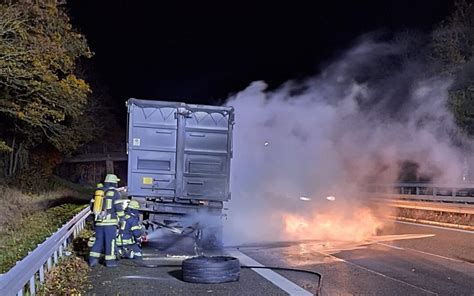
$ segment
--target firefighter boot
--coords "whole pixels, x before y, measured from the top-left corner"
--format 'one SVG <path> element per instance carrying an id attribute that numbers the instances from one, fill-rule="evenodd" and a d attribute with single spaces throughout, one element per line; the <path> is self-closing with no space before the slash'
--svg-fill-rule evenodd
<path id="1" fill-rule="evenodd" d="M 131 256 L 128 258 L 136 260 L 142 260 L 143 256 L 142 258 L 142 254 L 141 252 L 131 251 Z"/>
<path id="2" fill-rule="evenodd" d="M 110 268 L 114 267 L 117 267 L 118 265 L 118 261 L 116 260 L 106 260 L 105 264 L 107 268 L 108 267 Z"/>
<path id="3" fill-rule="evenodd" d="M 96 266 L 99 262 L 99 258 L 93 257 L 90 256 L 89 259 L 89 266 L 92 267 Z"/>

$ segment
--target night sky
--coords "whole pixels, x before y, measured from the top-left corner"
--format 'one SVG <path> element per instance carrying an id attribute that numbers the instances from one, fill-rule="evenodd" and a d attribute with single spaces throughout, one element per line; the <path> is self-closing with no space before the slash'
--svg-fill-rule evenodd
<path id="1" fill-rule="evenodd" d="M 253 80 L 264 80 L 274 87 L 287 80 L 302 78 L 315 74 L 329 61 L 351 45 L 358 36 L 375 31 L 382 32 L 388 35 L 408 29 L 428 32 L 451 12 L 454 1 L 429 0 L 417 1 L 327 1 L 313 1 L 312 5 L 289 1 L 261 3 L 221 1 L 214 3 L 203 1 L 105 1 L 69 0 L 68 6 L 73 23 L 86 36 L 95 55 L 91 62 L 94 66 L 95 78 L 105 85 L 114 99 L 120 104 L 130 97 L 149 99 L 183 101 L 191 103 L 215 103 L 244 88 Z"/>

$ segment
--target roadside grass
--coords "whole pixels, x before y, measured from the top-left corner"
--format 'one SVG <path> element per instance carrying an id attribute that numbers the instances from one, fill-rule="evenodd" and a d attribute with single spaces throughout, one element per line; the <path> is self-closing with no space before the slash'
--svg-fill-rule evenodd
<path id="1" fill-rule="evenodd" d="M 16 227 L 19 222 L 29 215 L 44 211 L 49 208 L 63 204 L 69 203 L 82 204 L 86 204 L 91 195 L 87 192 L 81 192 L 71 188 L 63 186 L 52 189 L 50 191 L 37 194 L 29 193 L 16 188 L 4 185 L 0 185 L 0 233 L 7 229 Z"/>
<path id="2" fill-rule="evenodd" d="M 4 273 L 14 266 L 16 262 L 24 257 L 40 243 L 41 243 L 69 220 L 83 209 L 86 205 L 69 204 L 65 204 L 48 209 L 36 212 L 25 217 L 20 216 L 15 218 L 15 223 L 9 223 L 0 233 L 0 273 Z"/>

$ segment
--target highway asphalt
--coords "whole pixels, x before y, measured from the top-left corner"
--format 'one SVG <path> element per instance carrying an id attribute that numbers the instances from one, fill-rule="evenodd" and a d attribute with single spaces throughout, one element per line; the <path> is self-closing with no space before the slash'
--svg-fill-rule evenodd
<path id="1" fill-rule="evenodd" d="M 323 276 L 322 295 L 474 295 L 474 232 L 449 230 L 428 226 L 423 226 L 396 222 L 377 236 L 362 244 L 346 242 L 327 241 L 264 243 L 249 245 L 226 249 L 220 252 L 208 253 L 212 255 L 226 253 L 241 255 L 249 260 L 268 266 L 290 267 L 320 272 Z M 93 286 L 88 292 L 89 295 L 257 295 L 287 295 L 294 284 L 312 293 L 316 292 L 317 280 L 316 275 L 290 271 L 282 271 L 261 273 L 242 268 L 240 282 L 215 285 L 191 284 L 183 282 L 180 275 L 180 264 L 182 259 L 194 254 L 192 249 L 178 248 L 173 252 L 158 249 L 152 245 L 144 249 L 145 257 L 144 263 L 155 265 L 169 265 L 157 268 L 136 266 L 134 261 L 121 260 L 118 268 L 110 269 L 100 266 L 93 269 L 90 275 Z"/>

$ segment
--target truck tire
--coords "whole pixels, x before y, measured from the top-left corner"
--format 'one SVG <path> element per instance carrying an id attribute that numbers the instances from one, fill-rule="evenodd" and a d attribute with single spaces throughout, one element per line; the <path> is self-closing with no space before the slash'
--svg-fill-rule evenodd
<path id="1" fill-rule="evenodd" d="M 197 283 L 208 283 L 208 284 L 238 281 L 240 276 L 240 264 L 238 258 L 227 256 L 214 256 L 210 257 L 206 256 L 201 256 L 187 259 L 182 262 L 182 274 L 184 282 Z"/>
<path id="2" fill-rule="evenodd" d="M 200 230 L 200 234 L 198 240 L 198 246 L 203 249 L 208 250 L 214 250 L 221 249 L 223 246 L 222 237 L 222 233 L 223 231 L 222 226 L 217 226 L 213 227 L 209 227 L 201 229 Z"/>

